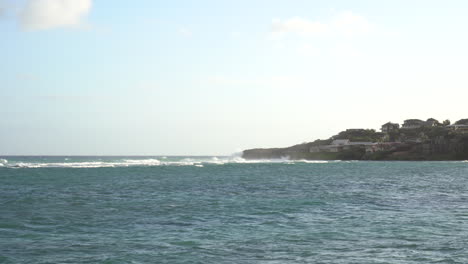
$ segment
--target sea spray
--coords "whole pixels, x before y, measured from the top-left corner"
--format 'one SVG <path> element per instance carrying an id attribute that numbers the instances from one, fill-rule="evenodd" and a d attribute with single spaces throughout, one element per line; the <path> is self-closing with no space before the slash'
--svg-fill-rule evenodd
<path id="1" fill-rule="evenodd" d="M 323 161 L 293 161 L 286 159 L 254 160 L 246 160 L 237 155 L 221 157 L 220 156 L 204 157 L 134 157 L 124 158 L 102 157 L 90 157 L 86 158 L 72 157 L 63 158 L 49 157 L 32 158 L 22 159 L 18 158 L 14 161 L 8 162 L 3 158 L 0 166 L 10 168 L 101 168 L 124 167 L 134 167 L 173 166 L 190 166 L 203 167 L 200 165 L 218 165 L 235 164 L 276 163 L 293 164 L 297 162 L 300 163 L 326 163 Z"/>

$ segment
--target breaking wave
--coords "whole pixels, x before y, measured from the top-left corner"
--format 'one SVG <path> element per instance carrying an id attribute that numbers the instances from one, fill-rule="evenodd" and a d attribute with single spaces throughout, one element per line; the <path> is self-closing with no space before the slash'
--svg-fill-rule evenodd
<path id="1" fill-rule="evenodd" d="M 9 160 L 4 159 L 0 159 L 0 167 L 3 167 L 7 165 L 8 161 Z"/>
<path id="2" fill-rule="evenodd" d="M 278 159 L 246 160 L 239 156 L 209 157 L 162 157 L 96 157 L 92 158 L 62 157 L 39 158 L 29 157 L 19 159 L 17 158 L 8 159 L 0 158 L 0 168 L 90 168 L 101 168 L 124 167 L 145 167 L 168 166 L 191 166 L 199 168 L 203 168 L 209 165 L 247 164 L 282 164 L 286 165 L 303 164 L 316 164 L 339 163 L 354 163 L 359 161 L 346 161 L 334 160 L 330 161 L 320 160 L 290 160 L 286 158 Z M 464 161 L 449 161 L 452 163 L 468 163 L 468 159 Z"/>
<path id="3" fill-rule="evenodd" d="M 202 168 L 206 165 L 244 164 L 278 163 L 283 164 L 310 163 L 328 163 L 334 161 L 289 160 L 285 159 L 255 160 L 246 160 L 238 156 L 234 156 L 230 157 L 207 157 L 203 158 L 197 157 L 189 157 L 173 159 L 167 157 L 149 158 L 129 158 L 103 161 L 101 158 L 88 161 L 73 161 L 73 158 L 66 158 L 64 162 L 58 162 L 30 161 L 28 162 L 24 161 L 12 162 L 8 163 L 8 161 L 3 159 L 0 160 L 0 167 L 15 168 L 101 168 L 124 167 L 133 167 L 144 166 L 148 167 L 155 166 L 193 166 Z"/>

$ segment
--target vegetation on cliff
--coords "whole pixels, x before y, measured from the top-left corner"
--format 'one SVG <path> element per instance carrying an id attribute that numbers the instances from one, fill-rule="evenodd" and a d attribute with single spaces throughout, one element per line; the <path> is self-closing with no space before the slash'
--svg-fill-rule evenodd
<path id="1" fill-rule="evenodd" d="M 382 126 L 382 133 L 372 129 L 347 129 L 325 140 L 317 140 L 284 148 L 262 149 L 252 149 L 243 151 L 243 157 L 247 159 L 277 159 L 282 158 L 316 160 L 468 160 L 468 119 L 462 119 L 451 125 L 449 119 L 441 122 L 431 118 L 426 121 L 415 119 L 407 119 L 401 128 L 396 124 L 388 122 Z"/>

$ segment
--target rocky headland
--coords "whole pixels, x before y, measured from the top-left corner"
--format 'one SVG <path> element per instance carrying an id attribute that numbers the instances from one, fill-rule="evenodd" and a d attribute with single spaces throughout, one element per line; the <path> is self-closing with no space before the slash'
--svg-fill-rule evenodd
<path id="1" fill-rule="evenodd" d="M 389 122 L 382 125 L 380 133 L 373 129 L 347 129 L 327 139 L 304 143 L 284 148 L 250 149 L 243 151 L 242 157 L 246 159 L 275 159 L 308 160 L 412 160 L 416 161 L 427 160 L 468 160 L 468 119 L 462 119 L 452 124 L 447 120 L 440 122 L 435 119 L 431 118 L 425 121 L 417 119 L 406 119 L 403 124 Z"/>

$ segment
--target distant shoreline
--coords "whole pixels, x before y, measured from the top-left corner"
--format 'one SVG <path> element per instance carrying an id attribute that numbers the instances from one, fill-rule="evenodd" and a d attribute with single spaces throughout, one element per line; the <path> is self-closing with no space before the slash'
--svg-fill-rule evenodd
<path id="1" fill-rule="evenodd" d="M 441 123 L 435 119 L 431 118 L 425 121 L 414 119 L 405 120 L 402 126 L 396 123 L 389 122 L 382 125 L 380 133 L 372 129 L 348 129 L 325 140 L 317 140 L 284 148 L 260 148 L 244 150 L 241 156 L 246 159 L 272 159 L 287 158 L 291 160 L 367 160 L 390 161 L 461 161 L 468 160 L 468 119 L 462 119 L 451 125 L 449 119 Z"/>

